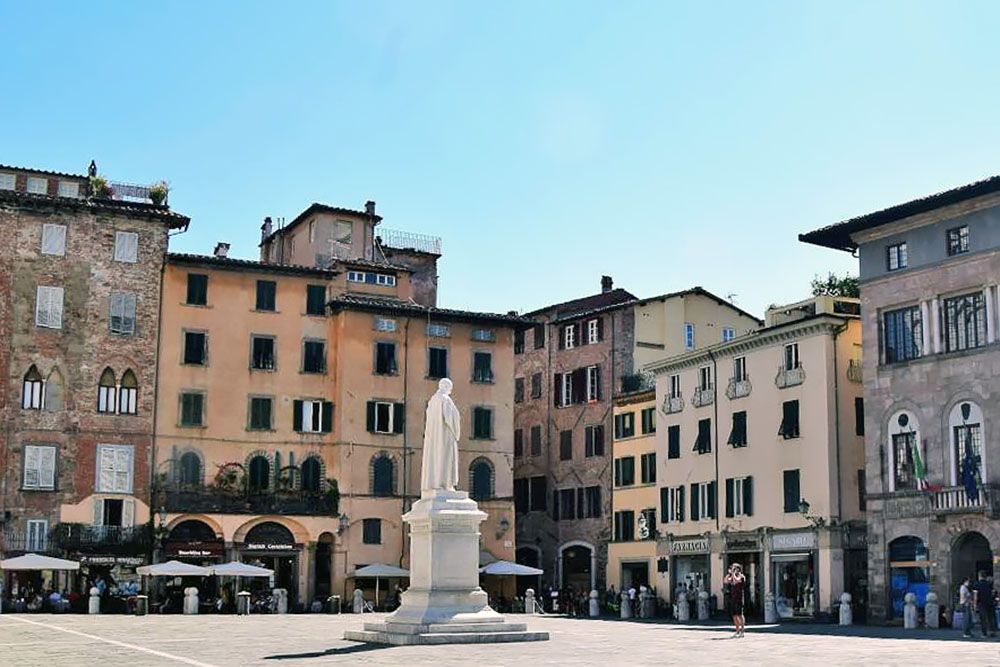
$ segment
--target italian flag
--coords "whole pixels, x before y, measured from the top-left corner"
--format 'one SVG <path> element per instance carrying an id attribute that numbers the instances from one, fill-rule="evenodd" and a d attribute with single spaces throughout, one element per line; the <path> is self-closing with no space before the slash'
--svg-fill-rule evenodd
<path id="1" fill-rule="evenodd" d="M 930 484 L 926 478 L 927 471 L 921 456 L 919 443 L 914 443 L 913 451 L 914 475 L 917 480 L 917 485 L 920 490 L 931 492 L 939 491 L 942 487 Z"/>

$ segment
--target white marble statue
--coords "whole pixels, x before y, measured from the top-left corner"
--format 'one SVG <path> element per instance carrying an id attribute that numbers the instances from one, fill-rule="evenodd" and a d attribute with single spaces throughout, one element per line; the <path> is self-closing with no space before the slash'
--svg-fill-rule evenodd
<path id="1" fill-rule="evenodd" d="M 453 385 L 449 378 L 440 379 L 437 392 L 429 399 L 427 406 L 421 472 L 421 491 L 432 491 L 440 489 L 454 491 L 458 482 L 458 441 L 460 437 L 460 413 L 450 396 Z"/>

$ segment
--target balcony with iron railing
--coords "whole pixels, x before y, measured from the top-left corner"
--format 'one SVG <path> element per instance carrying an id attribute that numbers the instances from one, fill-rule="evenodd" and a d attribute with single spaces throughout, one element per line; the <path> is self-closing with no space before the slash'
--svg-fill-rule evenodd
<path id="1" fill-rule="evenodd" d="M 377 234 L 380 244 L 384 248 L 389 248 L 399 250 L 410 250 L 437 255 L 441 255 L 441 237 L 393 229 L 379 229 Z"/>
<path id="2" fill-rule="evenodd" d="M 775 378 L 775 383 L 778 388 L 785 388 L 800 385 L 804 382 L 805 376 L 804 369 L 801 364 L 797 364 L 793 367 L 789 368 L 784 363 L 779 366 L 778 372 Z"/>
<path id="3" fill-rule="evenodd" d="M 2 543 L 0 549 L 5 557 L 28 552 L 58 554 L 58 546 L 51 530 L 40 534 L 36 532 L 30 533 L 24 530 L 4 530 L 2 534 Z"/>
<path id="4" fill-rule="evenodd" d="M 337 516 L 339 512 L 339 494 L 334 490 L 315 492 L 296 490 L 279 491 L 229 490 L 212 487 L 188 487 L 170 486 L 158 491 L 161 502 L 168 512 L 202 512 L 232 514 L 274 514 L 308 516 Z"/>
<path id="5" fill-rule="evenodd" d="M 680 393 L 670 396 L 671 395 L 666 396 L 663 401 L 662 410 L 664 414 L 674 414 L 682 411 L 685 403 L 682 394 Z"/>
<path id="6" fill-rule="evenodd" d="M 710 405 L 715 401 L 715 391 L 714 384 L 710 384 L 703 387 L 696 388 L 691 401 L 693 407 L 698 408 Z"/>
<path id="7" fill-rule="evenodd" d="M 847 373 L 847 377 L 849 381 L 857 383 L 863 383 L 862 364 L 860 360 L 851 359 L 848 364 Z"/>
<path id="8" fill-rule="evenodd" d="M 77 523 L 61 523 L 53 531 L 53 537 L 58 547 L 69 551 L 116 548 L 127 550 L 144 551 L 152 545 L 150 526 L 146 524 L 127 527 L 115 526 L 92 525 Z"/>
<path id="9" fill-rule="evenodd" d="M 726 390 L 726 397 L 732 400 L 749 396 L 752 390 L 752 385 L 747 375 L 741 379 L 731 378 L 728 383 Z"/>

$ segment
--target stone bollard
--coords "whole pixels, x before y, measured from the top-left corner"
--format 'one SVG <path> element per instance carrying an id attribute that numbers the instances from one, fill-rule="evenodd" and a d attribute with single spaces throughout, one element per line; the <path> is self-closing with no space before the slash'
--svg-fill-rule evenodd
<path id="1" fill-rule="evenodd" d="M 96 587 L 91 587 L 89 591 L 88 612 L 90 614 L 100 614 L 100 590 Z"/>
<path id="2" fill-rule="evenodd" d="M 770 624 L 779 623 L 779 617 L 777 612 L 774 594 L 768 591 L 765 596 L 765 606 L 764 610 L 765 614 L 765 623 Z"/>
<path id="3" fill-rule="evenodd" d="M 676 616 L 677 620 L 686 622 L 690 620 L 690 613 L 688 600 L 686 591 L 681 591 L 678 595 L 676 604 L 677 606 L 677 612 Z"/>
<path id="4" fill-rule="evenodd" d="M 938 597 L 936 593 L 932 592 L 927 592 L 924 610 L 925 624 L 926 627 L 935 629 L 939 628 L 940 614 L 940 607 L 938 603 Z"/>
<path id="5" fill-rule="evenodd" d="M 361 589 L 356 589 L 353 594 L 353 602 L 352 609 L 353 613 L 360 614 L 364 613 L 364 602 L 363 593 Z"/>
<path id="6" fill-rule="evenodd" d="M 535 591 L 529 587 L 525 592 L 524 613 L 532 615 L 535 614 Z"/>
<path id="7" fill-rule="evenodd" d="M 915 602 L 917 597 L 912 593 L 907 593 L 904 597 L 904 629 L 917 629 L 917 608 Z"/>
<path id="8" fill-rule="evenodd" d="M 136 595 L 135 615 L 140 616 L 146 616 L 148 613 L 148 595 Z"/>
<path id="9" fill-rule="evenodd" d="M 334 614 L 340 614 L 341 610 L 341 596 L 337 595 L 331 595 L 327 601 L 327 613 Z"/>
<path id="10" fill-rule="evenodd" d="M 698 594 L 697 608 L 698 620 L 709 620 L 709 600 L 710 594 L 706 591 L 702 590 Z"/>
<path id="11" fill-rule="evenodd" d="M 593 617 L 597 617 L 600 615 L 600 611 L 599 596 L 597 590 L 591 590 L 589 597 L 589 616 L 593 618 Z"/>
<path id="12" fill-rule="evenodd" d="M 633 617 L 631 602 L 628 596 L 628 591 L 623 590 L 620 595 L 620 619 L 629 619 Z"/>
<path id="13" fill-rule="evenodd" d="M 281 588 L 273 589 L 273 594 L 275 601 L 276 613 L 281 614 L 288 614 L 288 594 L 286 589 Z"/>
<path id="14" fill-rule="evenodd" d="M 839 624 L 842 626 L 850 626 L 853 622 L 853 617 L 851 604 L 851 595 L 845 591 L 840 597 L 839 614 Z"/>
<path id="15" fill-rule="evenodd" d="M 195 615 L 199 613 L 199 600 L 198 589 L 195 587 L 189 587 L 184 589 L 183 613 L 190 615 Z"/>
<path id="16" fill-rule="evenodd" d="M 647 590 L 642 592 L 640 603 L 640 617 L 646 619 L 655 617 L 655 599 L 650 591 Z"/>
<path id="17" fill-rule="evenodd" d="M 249 615 L 251 606 L 251 594 L 246 591 L 241 591 L 237 593 L 236 600 L 236 609 L 237 615 Z"/>

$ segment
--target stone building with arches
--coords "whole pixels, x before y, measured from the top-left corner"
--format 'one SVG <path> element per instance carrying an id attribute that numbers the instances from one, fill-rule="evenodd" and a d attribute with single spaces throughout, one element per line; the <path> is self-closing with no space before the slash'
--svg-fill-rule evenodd
<path id="1" fill-rule="evenodd" d="M 994 177 L 864 215 L 800 236 L 803 241 L 854 253 L 859 257 L 863 328 L 869 580 L 867 605 L 875 622 L 900 618 L 905 593 L 913 592 L 922 607 L 927 593 L 935 592 L 941 604 L 953 608 L 961 578 L 982 571 L 1000 575 L 994 566 L 1000 547 L 1000 406 L 1000 291 L 1000 177 Z"/>

